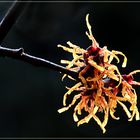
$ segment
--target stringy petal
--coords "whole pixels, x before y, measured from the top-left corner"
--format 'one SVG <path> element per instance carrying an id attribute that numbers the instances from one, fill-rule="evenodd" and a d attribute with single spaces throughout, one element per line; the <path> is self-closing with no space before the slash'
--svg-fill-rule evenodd
<path id="1" fill-rule="evenodd" d="M 86 23 L 88 31 L 86 31 L 87 38 L 92 41 L 92 45 L 87 48 L 87 50 L 80 48 L 80 46 L 74 44 L 69 41 L 67 42 L 68 48 L 67 46 L 59 45 L 57 46 L 72 54 L 73 60 L 61 60 L 61 63 L 66 65 L 66 69 L 72 70 L 79 71 L 78 79 L 75 79 L 69 75 L 65 74 L 62 78 L 62 81 L 66 76 L 77 83 L 71 87 L 65 87 L 68 91 L 64 94 L 63 99 L 63 106 L 65 106 L 57 111 L 60 113 L 66 111 L 74 105 L 73 119 L 77 124 L 77 126 L 83 125 L 81 124 L 88 123 L 92 118 L 98 124 L 104 133 L 106 132 L 105 126 L 106 126 L 109 120 L 109 114 L 114 120 L 118 120 L 121 118 L 114 115 L 117 109 L 118 105 L 120 105 L 128 118 L 128 121 L 132 121 L 133 119 L 140 120 L 140 115 L 137 106 L 137 95 L 135 89 L 131 86 L 136 85 L 140 86 L 140 82 L 134 81 L 133 74 L 140 72 L 140 70 L 136 70 L 129 73 L 128 75 L 126 74 L 121 75 L 121 74 L 118 68 L 115 64 L 112 64 L 114 58 L 118 63 L 120 62 L 119 55 L 124 56 L 122 67 L 126 67 L 127 63 L 127 58 L 124 53 L 115 50 L 109 51 L 105 45 L 102 49 L 95 39 L 92 33 L 91 26 L 89 22 L 89 14 L 86 15 Z M 66 106 L 66 101 L 72 92 L 76 94 L 73 98 L 72 102 Z M 101 114 L 103 119 L 100 119 L 99 114 Z M 84 117 L 83 112 L 88 113 Z M 126 105 L 129 103 L 130 104 L 130 108 Z M 79 120 L 80 114 L 82 118 Z"/>

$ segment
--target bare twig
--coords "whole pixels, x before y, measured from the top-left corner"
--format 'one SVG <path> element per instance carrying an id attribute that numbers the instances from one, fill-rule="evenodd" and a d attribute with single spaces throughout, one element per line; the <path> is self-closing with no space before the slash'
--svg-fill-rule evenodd
<path id="1" fill-rule="evenodd" d="M 0 46 L 0 56 L 7 57 L 9 57 L 24 61 L 36 66 L 42 67 L 46 67 L 52 69 L 56 71 L 63 72 L 61 73 L 67 74 L 74 77 L 75 78 L 79 77 L 78 76 L 77 72 L 73 71 L 71 71 L 62 66 L 59 65 L 44 59 L 29 55 L 29 54 L 24 53 L 24 49 L 22 48 L 17 49 L 13 49 L 2 47 Z M 26 2 L 24 3 L 18 2 L 18 0 L 16 0 L 7 12 L 0 24 L 0 44 L 4 39 L 8 33 L 11 28 L 17 20 L 23 10 L 25 6 Z"/>
<path id="2" fill-rule="evenodd" d="M 26 53 L 24 53 L 24 49 L 23 48 L 15 49 L 11 49 L 3 47 L 0 46 L 0 56 L 5 57 L 9 57 L 24 61 L 29 63 L 35 66 L 42 67 L 46 67 L 52 69 L 56 71 L 61 72 L 65 74 L 67 74 L 75 78 L 78 78 L 78 72 L 73 71 L 69 70 L 64 67 L 49 61 L 44 59 L 33 56 Z"/>
<path id="3" fill-rule="evenodd" d="M 16 0 L 8 10 L 5 15 L 1 22 L 0 23 L 0 45 L 8 33 L 11 28 L 17 20 L 18 18 L 21 14 L 24 9 L 24 8 L 27 3 L 28 2 L 18 2 L 18 0 Z"/>

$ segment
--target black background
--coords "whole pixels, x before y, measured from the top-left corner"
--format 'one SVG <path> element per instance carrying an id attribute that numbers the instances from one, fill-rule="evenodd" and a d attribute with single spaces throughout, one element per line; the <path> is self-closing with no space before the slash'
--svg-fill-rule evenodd
<path id="1" fill-rule="evenodd" d="M 90 14 L 89 18 L 93 33 L 97 41 L 101 47 L 107 45 L 109 50 L 119 50 L 126 54 L 128 61 L 127 68 L 119 70 L 123 73 L 128 73 L 136 69 L 140 69 L 140 56 L 139 52 L 140 46 L 140 2 L 68 2 L 32 2 L 27 6 L 21 16 L 3 41 L 2 46 L 12 48 L 24 47 L 26 53 L 43 58 L 47 59 L 60 65 L 60 59 L 71 59 L 71 55 L 56 47 L 58 43 L 66 46 L 66 42 L 69 41 L 80 46 L 85 49 L 91 44 L 86 35 L 85 36 L 86 26 L 85 17 L 88 12 Z M 126 115 L 120 106 L 117 109 L 117 115 L 121 117 L 119 121 L 114 120 L 110 117 L 106 127 L 107 131 L 104 135 L 100 128 L 92 118 L 88 124 L 84 124 L 79 127 L 78 128 L 72 118 L 73 108 L 61 114 L 56 111 L 62 107 L 62 101 L 64 93 L 66 92 L 65 85 L 72 85 L 71 81 L 65 80 L 61 81 L 62 74 L 46 68 L 38 68 L 27 63 L 9 58 L 0 58 L 0 137 L 19 137 L 62 138 L 83 138 L 87 137 L 88 138 L 123 137 L 133 138 L 131 137 L 140 137 L 140 121 L 136 121 L 128 122 Z M 8 2 L 0 2 L 0 19 L 2 19 L 7 10 L 11 6 L 12 2 Z M 140 109 L 140 89 L 138 86 L 136 89 L 138 97 L 138 106 Z M 137 81 L 140 81 L 140 74 L 138 73 L 135 77 Z"/>

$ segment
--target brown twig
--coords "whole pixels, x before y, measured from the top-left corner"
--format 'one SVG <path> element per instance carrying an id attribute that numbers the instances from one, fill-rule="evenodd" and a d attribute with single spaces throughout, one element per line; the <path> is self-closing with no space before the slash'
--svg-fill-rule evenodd
<path id="1" fill-rule="evenodd" d="M 24 53 L 24 49 L 22 48 L 17 49 L 13 49 L 2 47 L 0 46 L 0 56 L 7 57 L 9 57 L 24 61 L 36 66 L 42 67 L 46 67 L 62 73 L 67 74 L 74 77 L 75 78 L 79 77 L 78 76 L 77 72 L 73 71 L 71 71 L 62 66 L 59 65 L 44 59 L 29 55 L 29 54 Z M 24 3 L 19 2 L 16 0 L 13 4 L 8 10 L 6 14 L 0 24 L 0 44 L 4 39 L 8 33 L 11 28 L 17 20 L 23 10 L 25 6 L 26 2 Z"/>
<path id="2" fill-rule="evenodd" d="M 18 2 L 18 0 L 16 0 L 11 6 L 6 13 L 4 17 L 0 23 L 0 45 L 8 33 L 9 31 L 17 20 L 21 14 L 24 9 L 26 4 L 28 3 L 26 2 Z"/>
<path id="3" fill-rule="evenodd" d="M 23 48 L 15 49 L 11 49 L 3 47 L 0 46 L 0 56 L 5 57 L 9 57 L 20 60 L 27 62 L 35 66 L 42 67 L 46 67 L 52 69 L 56 71 L 61 72 L 65 74 L 67 74 L 75 78 L 78 78 L 78 72 L 73 71 L 69 70 L 62 66 L 49 61 L 44 59 L 33 56 L 26 53 L 25 53 Z"/>

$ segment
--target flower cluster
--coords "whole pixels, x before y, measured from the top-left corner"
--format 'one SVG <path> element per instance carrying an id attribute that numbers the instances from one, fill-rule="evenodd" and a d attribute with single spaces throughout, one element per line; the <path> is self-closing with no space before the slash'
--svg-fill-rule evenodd
<path id="1" fill-rule="evenodd" d="M 89 14 L 86 15 L 86 22 L 88 30 L 89 31 L 85 33 L 92 42 L 92 45 L 85 50 L 76 45 L 72 44 L 69 40 L 67 43 L 69 45 L 68 47 L 59 45 L 58 46 L 71 53 L 73 57 L 72 61 L 65 60 L 61 60 L 61 63 L 67 64 L 66 68 L 75 71 L 79 71 L 79 80 L 72 88 L 66 88 L 69 90 L 65 94 L 63 98 L 63 108 L 59 109 L 58 112 L 61 113 L 67 110 L 72 106 L 75 105 L 73 116 L 74 121 L 77 122 L 78 126 L 84 123 L 88 123 L 91 118 L 93 118 L 101 128 L 104 134 L 106 130 L 105 127 L 108 121 L 109 115 L 115 120 L 119 120 L 119 117 L 115 115 L 116 110 L 118 103 L 122 107 L 125 112 L 127 116 L 129 121 L 132 121 L 135 116 L 136 121 L 140 119 L 140 118 L 137 106 L 137 96 L 135 90 L 132 86 L 135 85 L 140 85 L 139 82 L 134 81 L 133 74 L 140 72 L 140 70 L 136 70 L 127 74 L 121 74 L 117 66 L 113 64 L 113 59 L 116 59 L 118 64 L 120 60 L 118 56 L 121 55 L 125 58 L 124 59 L 121 67 L 126 67 L 127 62 L 127 58 L 122 52 L 113 50 L 109 51 L 105 45 L 102 49 L 95 39 L 93 35 L 91 30 L 91 26 L 89 23 Z M 66 101 L 68 96 L 74 91 L 79 91 L 79 93 L 74 96 L 72 101 L 68 106 Z M 77 115 L 81 115 L 83 110 L 89 114 L 82 119 L 80 121 Z M 101 111 L 103 115 L 103 119 L 100 119 L 99 114 Z M 68 75 L 64 75 L 63 78 L 67 76 L 72 79 L 74 78 Z M 129 109 L 126 104 L 126 103 L 130 104 Z"/>

